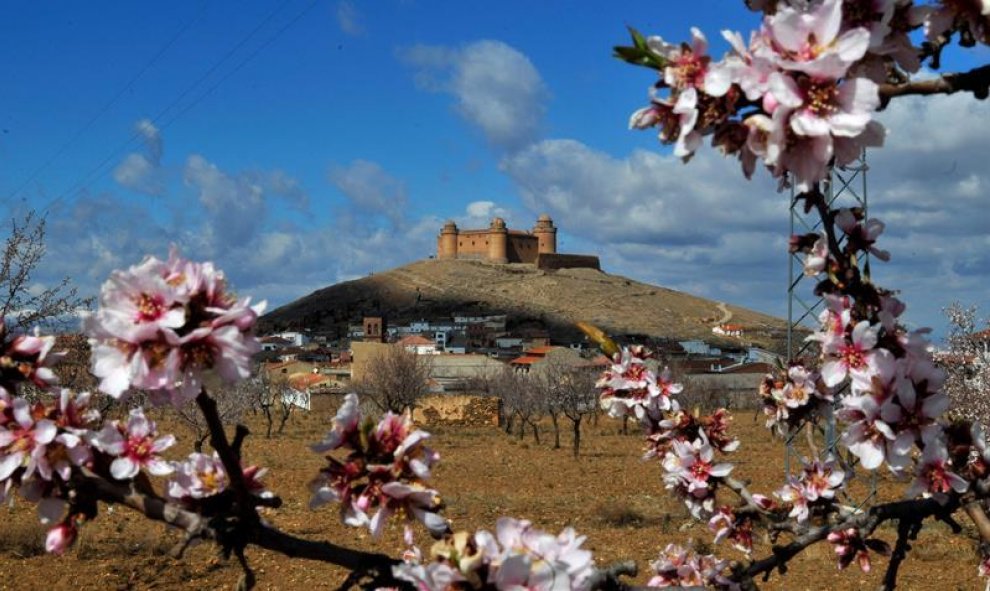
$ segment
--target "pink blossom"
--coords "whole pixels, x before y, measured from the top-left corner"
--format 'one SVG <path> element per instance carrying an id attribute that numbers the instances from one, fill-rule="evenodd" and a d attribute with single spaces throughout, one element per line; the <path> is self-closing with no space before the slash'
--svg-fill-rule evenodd
<path id="1" fill-rule="evenodd" d="M 46 455 L 48 446 L 57 436 L 57 428 L 54 422 L 48 419 L 37 419 L 33 416 L 31 405 L 22 398 L 15 398 L 12 403 L 12 420 L 0 429 L 0 481 L 8 480 L 18 468 L 25 468 L 22 478 L 27 479 L 37 470 L 50 474 Z"/>
<path id="2" fill-rule="evenodd" d="M 176 499 L 200 499 L 215 495 L 226 489 L 228 484 L 227 475 L 222 462 L 216 452 L 212 456 L 200 453 L 192 453 L 184 461 L 174 464 L 175 472 L 168 482 L 167 491 L 169 496 Z"/>
<path id="3" fill-rule="evenodd" d="M 215 373 L 228 383 L 249 377 L 251 368 L 250 359 L 261 347 L 250 332 L 265 303 L 251 306 L 248 299 L 238 300 L 227 292 L 224 276 L 209 263 L 196 263 L 181 259 L 174 249 L 168 261 L 162 262 L 152 257 L 126 271 L 118 271 L 102 288 L 99 308 L 94 314 L 84 314 L 83 325 L 93 349 L 93 373 L 101 379 L 100 389 L 118 399 L 130 388 L 144 388 L 176 405 L 181 405 L 195 397 L 202 389 L 204 373 Z"/>
<path id="4" fill-rule="evenodd" d="M 670 544 L 661 552 L 659 558 L 650 564 L 656 574 L 648 581 L 647 586 L 660 588 L 673 587 L 711 587 L 736 591 L 741 587 L 723 574 L 729 566 L 729 562 L 725 560 L 719 560 L 713 555 L 700 555 L 693 551 L 685 549 L 675 544 Z"/>
<path id="5" fill-rule="evenodd" d="M 885 228 L 885 224 L 879 220 L 872 218 L 862 223 L 857 220 L 855 215 L 849 208 L 843 208 L 835 215 L 835 222 L 847 236 L 848 244 L 860 250 L 866 251 L 883 261 L 888 261 L 890 257 L 889 252 L 876 248 L 874 244 Z"/>
<path id="6" fill-rule="evenodd" d="M 836 79 L 843 77 L 850 66 L 864 56 L 870 44 L 871 32 L 859 26 L 841 33 L 843 1 L 839 0 L 826 0 L 806 11 L 790 6 L 780 6 L 776 14 L 767 18 L 765 22 L 767 33 L 778 56 L 777 64 L 787 70 L 799 71 L 813 77 Z"/>
<path id="7" fill-rule="evenodd" d="M 851 452 L 859 458 L 863 467 L 868 470 L 876 469 L 886 460 L 894 470 L 902 468 L 913 443 L 912 435 L 897 434 L 880 416 L 880 406 L 871 395 L 847 396 L 841 399 L 841 407 L 837 412 L 837 417 L 851 425 L 842 433 L 841 439 Z"/>
<path id="8" fill-rule="evenodd" d="M 835 551 L 839 558 L 839 570 L 844 569 L 855 560 L 865 574 L 871 570 L 869 550 L 885 555 L 889 553 L 889 547 L 885 542 L 875 539 L 863 540 L 857 528 L 849 528 L 844 530 L 828 533 L 827 540 L 835 546 Z"/>
<path id="9" fill-rule="evenodd" d="M 915 479 L 904 495 L 908 498 L 914 498 L 921 494 L 932 497 L 943 503 L 947 500 L 947 496 L 952 490 L 960 494 L 966 491 L 969 486 L 968 481 L 951 471 L 951 466 L 944 440 L 940 437 L 931 437 L 926 440 L 920 461 L 917 466 Z"/>
<path id="10" fill-rule="evenodd" d="M 727 92 L 731 83 L 727 73 L 709 68 L 711 58 L 707 55 L 708 43 L 706 37 L 698 28 L 691 27 L 692 41 L 690 45 L 686 44 L 673 45 L 665 42 L 659 37 L 650 37 L 647 41 L 648 48 L 666 60 L 667 64 L 663 72 L 663 78 L 666 85 L 677 90 L 698 89 L 711 96 L 722 96 Z"/>
<path id="11" fill-rule="evenodd" d="M 714 464 L 714 451 L 702 434 L 691 443 L 674 440 L 671 449 L 665 454 L 662 464 L 665 473 L 663 477 L 666 487 L 681 496 L 693 514 L 699 516 L 704 512 L 712 512 L 714 500 L 714 491 L 719 479 L 723 478 L 731 472 L 734 467 L 729 463 Z"/>
<path id="12" fill-rule="evenodd" d="M 4 367 L 13 369 L 12 375 L 16 376 L 16 381 L 26 380 L 31 382 L 39 388 L 46 389 L 58 383 L 58 377 L 50 367 L 56 364 L 64 357 L 64 353 L 53 353 L 52 349 L 55 343 L 55 336 L 41 336 L 37 327 L 32 333 L 19 335 L 6 344 L 2 355 Z M 8 382 L 5 374 L 3 387 L 14 392 L 15 387 L 14 383 Z"/>
<path id="13" fill-rule="evenodd" d="M 752 523 L 749 518 L 738 516 L 729 506 L 723 506 L 716 511 L 708 522 L 709 529 L 715 533 L 714 543 L 718 543 L 724 539 L 728 539 L 736 549 L 747 554 L 751 554 L 753 547 L 753 538 Z"/>
<path id="14" fill-rule="evenodd" d="M 356 435 L 359 426 L 363 419 L 357 394 L 349 392 L 345 397 L 343 403 L 336 413 L 331 429 L 320 443 L 312 445 L 311 449 L 316 452 L 322 453 L 338 449 Z"/>
<path id="15" fill-rule="evenodd" d="M 825 343 L 823 349 L 825 356 L 821 371 L 822 377 L 826 386 L 831 387 L 837 386 L 841 382 L 849 375 L 868 382 L 877 370 L 877 355 L 883 355 L 874 350 L 878 340 L 879 327 L 871 325 L 869 321 L 863 320 L 854 326 L 848 339 L 838 340 Z"/>
<path id="16" fill-rule="evenodd" d="M 447 520 L 437 513 L 441 506 L 440 497 L 437 491 L 429 489 L 417 484 L 407 484 L 395 481 L 384 484 L 381 488 L 383 502 L 378 510 L 368 523 L 372 536 L 377 538 L 383 530 L 384 525 L 388 518 L 397 512 L 406 516 L 410 520 L 414 519 L 423 523 L 434 537 L 439 537 L 450 530 Z"/>
<path id="17" fill-rule="evenodd" d="M 646 365 L 646 352 L 640 348 L 623 348 L 618 360 L 606 369 L 595 385 L 602 390 L 600 397 L 601 407 L 608 412 L 610 416 L 619 417 L 629 414 L 641 419 L 650 414 L 655 414 L 662 410 L 670 410 L 669 394 L 681 391 L 679 385 L 668 382 L 662 389 L 658 383 L 657 374 Z"/>
<path id="18" fill-rule="evenodd" d="M 70 521 L 58 525 L 50 529 L 46 537 L 45 548 L 47 552 L 59 556 L 63 555 L 68 548 L 72 546 L 77 537 L 78 532 L 76 526 Z"/>
<path id="19" fill-rule="evenodd" d="M 529 521 L 505 517 L 498 520 L 496 528 L 496 538 L 501 550 L 499 557 L 492 562 L 499 568 L 488 578 L 498 589 L 523 588 L 551 591 L 560 588 L 584 591 L 588 589 L 593 571 L 592 553 L 581 548 L 586 537 L 577 535 L 572 528 L 566 528 L 557 537 L 532 527 Z M 490 547 L 489 552 L 499 547 Z"/>
<path id="20" fill-rule="evenodd" d="M 94 439 L 94 443 L 101 451 L 115 457 L 110 467 L 111 473 L 116 480 L 125 480 L 134 478 L 143 467 L 155 476 L 169 475 L 175 468 L 158 454 L 175 444 L 175 436 L 169 435 L 156 439 L 157 433 L 155 423 L 146 418 L 141 408 L 134 408 L 130 412 L 126 426 L 117 421 L 104 427 Z"/>
<path id="21" fill-rule="evenodd" d="M 864 132 L 872 117 L 871 113 L 879 106 L 878 84 L 864 78 L 855 78 L 839 83 L 834 80 L 820 80 L 803 77 L 796 79 L 785 73 L 776 73 L 770 79 L 770 91 L 778 103 L 792 111 L 789 121 L 791 131 L 800 136 L 830 136 L 855 137 Z"/>

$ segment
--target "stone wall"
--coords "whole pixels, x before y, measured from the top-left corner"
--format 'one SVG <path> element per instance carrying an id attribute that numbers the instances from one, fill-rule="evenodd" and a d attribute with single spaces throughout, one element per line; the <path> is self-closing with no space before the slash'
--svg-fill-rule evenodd
<path id="1" fill-rule="evenodd" d="M 426 425 L 447 424 L 466 426 L 499 426 L 501 399 L 496 397 L 469 395 L 445 395 L 426 396 L 420 400 L 419 407 L 414 410 L 413 417 L 415 422 Z"/>
<path id="2" fill-rule="evenodd" d="M 423 426 L 434 425 L 483 426 L 499 426 L 501 399 L 496 397 L 472 395 L 458 395 L 442 394 L 422 397 L 418 408 L 413 411 L 413 418 L 416 423 Z M 327 420 L 331 420 L 343 402 L 345 393 L 314 393 L 311 398 L 311 410 L 326 416 Z"/>
<path id="3" fill-rule="evenodd" d="M 556 253 L 551 254 L 547 253 L 541 253 L 536 259 L 536 265 L 538 269 L 547 270 L 553 270 L 569 268 L 589 268 L 597 270 L 601 270 L 599 258 L 593 255 L 564 254 Z"/>

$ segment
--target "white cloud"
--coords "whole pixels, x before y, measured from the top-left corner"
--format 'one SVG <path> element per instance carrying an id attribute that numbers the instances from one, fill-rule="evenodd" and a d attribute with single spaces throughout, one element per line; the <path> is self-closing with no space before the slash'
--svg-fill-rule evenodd
<path id="1" fill-rule="evenodd" d="M 163 151 L 163 146 L 160 131 L 151 120 L 145 118 L 138 121 L 135 125 L 135 132 L 141 136 L 148 150 L 151 161 L 155 163 L 160 163 Z"/>
<path id="2" fill-rule="evenodd" d="M 360 22 L 360 15 L 357 9 L 350 0 L 340 0 L 337 5 L 336 14 L 337 21 L 340 28 L 346 35 L 357 36 L 364 33 L 364 28 Z"/>
<path id="3" fill-rule="evenodd" d="M 188 157 L 184 170 L 183 178 L 187 186 L 192 187 L 198 194 L 198 199 L 212 222 L 211 229 L 215 231 L 219 240 L 227 244 L 242 244 L 248 241 L 262 224 L 265 214 L 264 189 L 245 175 L 231 176 L 225 173 L 201 156 L 195 154 Z"/>
<path id="4" fill-rule="evenodd" d="M 500 41 L 482 40 L 458 49 L 444 47 L 417 45 L 401 52 L 400 57 L 416 69 L 415 80 L 420 87 L 426 90 L 451 94 L 456 98 L 456 109 L 463 118 L 480 130 L 491 144 L 503 150 L 512 151 L 523 147 L 539 136 L 546 107 L 547 89 L 539 73 L 529 59 L 516 49 Z"/>
<path id="5" fill-rule="evenodd" d="M 335 165 L 330 168 L 329 179 L 349 200 L 352 204 L 362 211 L 385 216 L 397 227 L 404 213 L 408 200 L 405 184 L 392 176 L 377 163 L 364 160 L 356 160 L 345 166 Z"/>
<path id="6" fill-rule="evenodd" d="M 113 178 L 120 185 L 133 191 L 159 197 L 165 193 L 165 176 L 160 164 L 163 152 L 163 143 L 159 129 L 148 119 L 141 119 L 135 123 L 134 131 L 143 141 L 145 149 L 145 154 L 136 152 L 128 154 L 120 164 L 113 170 Z"/>
<path id="7" fill-rule="evenodd" d="M 544 140 L 503 159 L 500 167 L 512 179 L 529 211 L 549 211 L 563 232 L 573 235 L 578 246 L 600 248 L 606 268 L 673 287 L 784 315 L 786 300 L 788 208 L 786 194 L 777 193 L 772 182 L 761 173 L 749 183 L 740 174 L 738 164 L 706 148 L 686 165 L 670 156 L 639 150 L 620 158 L 591 148 L 575 140 Z M 939 310 L 955 299 L 990 308 L 985 282 L 990 270 L 990 214 L 976 199 L 984 199 L 987 182 L 986 155 L 990 149 L 990 106 L 965 95 L 948 97 L 900 99 L 880 117 L 891 129 L 886 148 L 869 152 L 868 190 L 870 213 L 889 224 L 880 246 L 892 250 L 892 263 L 873 262 L 873 274 L 880 285 L 903 290 L 910 321 L 939 328 L 943 323 Z"/>

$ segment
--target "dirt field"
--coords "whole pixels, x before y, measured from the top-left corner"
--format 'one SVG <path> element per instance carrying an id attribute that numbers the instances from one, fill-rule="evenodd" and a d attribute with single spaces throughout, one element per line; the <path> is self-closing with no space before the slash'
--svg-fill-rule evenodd
<path id="1" fill-rule="evenodd" d="M 529 437 L 522 443 L 492 427 L 446 427 L 434 429 L 434 446 L 443 457 L 434 481 L 448 504 L 447 514 L 458 529 L 491 528 L 501 515 L 524 517 L 553 532 L 569 524 L 585 535 L 600 565 L 628 557 L 636 560 L 644 574 L 658 550 L 669 542 L 694 540 L 698 548 L 709 549 L 712 537 L 704 525 L 687 521 L 685 508 L 663 493 L 658 465 L 639 462 L 640 437 L 618 434 L 617 424 L 606 419 L 588 431 L 580 460 L 570 458 L 568 435 L 563 436 L 564 449 L 551 450 L 549 430 L 540 446 Z M 221 561 L 209 545 L 193 546 L 181 562 L 167 555 L 179 535 L 121 508 L 83 527 L 77 546 L 62 558 L 44 555 L 44 529 L 38 524 L 32 507 L 19 502 L 11 509 L 3 508 L 4 525 L 0 529 L 0 589 L 231 589 L 239 573 L 237 565 Z M 285 507 L 265 517 L 285 531 L 314 539 L 351 540 L 353 545 L 398 555 L 401 550 L 401 528 L 395 525 L 376 544 L 363 532 L 339 526 L 333 507 L 309 512 L 306 485 L 322 461 L 305 446 L 321 438 L 330 415 L 316 412 L 294 418 L 281 439 L 248 438 L 247 458 L 271 469 L 267 482 L 285 501 Z M 977 578 L 973 536 L 951 536 L 944 525 L 925 529 L 901 571 L 901 589 L 982 590 L 984 585 Z M 877 589 L 886 561 L 875 559 L 873 574 L 865 575 L 854 567 L 839 573 L 830 547 L 821 544 L 793 562 L 786 578 L 775 576 L 763 589 Z M 749 414 L 737 416 L 736 431 L 743 441 L 734 475 L 753 481 L 753 489 L 767 493 L 782 483 L 783 450 Z M 343 580 L 344 572 L 323 564 L 290 560 L 264 551 L 250 549 L 249 556 L 258 576 L 258 589 L 335 589 Z M 740 554 L 725 545 L 713 549 L 720 555 L 739 559 Z M 893 543 L 894 529 L 881 529 L 880 536 Z M 181 443 L 192 439 L 179 427 L 175 427 Z M 888 497 L 899 490 L 887 485 Z M 757 554 L 766 554 L 765 544 Z"/>

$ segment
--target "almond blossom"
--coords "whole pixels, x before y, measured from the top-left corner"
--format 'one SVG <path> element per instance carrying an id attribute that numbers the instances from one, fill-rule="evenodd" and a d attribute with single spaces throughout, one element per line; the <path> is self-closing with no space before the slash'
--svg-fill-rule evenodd
<path id="1" fill-rule="evenodd" d="M 143 469 L 147 469 L 149 473 L 159 476 L 171 474 L 174 470 L 173 465 L 163 459 L 159 453 L 175 444 L 175 436 L 170 434 L 156 439 L 157 432 L 155 422 L 146 418 L 141 407 L 130 410 L 128 422 L 124 425 L 119 421 L 114 421 L 103 428 L 94 439 L 95 446 L 101 451 L 115 457 L 110 466 L 110 472 L 116 480 L 125 480 L 133 478 Z"/>
<path id="2" fill-rule="evenodd" d="M 15 398 L 11 404 L 12 418 L 0 431 L 0 481 L 8 480 L 19 468 L 25 468 L 22 478 L 28 478 L 37 470 L 49 472 L 46 455 L 46 446 L 54 440 L 58 431 L 54 422 L 48 419 L 36 420 L 32 414 L 31 404 L 22 398 Z"/>
<path id="3" fill-rule="evenodd" d="M 877 357 L 889 353 L 881 353 L 873 348 L 877 346 L 879 327 L 864 319 L 854 325 L 847 339 L 830 341 L 824 344 L 823 349 L 825 356 L 821 371 L 822 378 L 826 386 L 833 387 L 837 385 L 850 375 L 861 380 L 868 381 L 877 368 Z"/>
<path id="4" fill-rule="evenodd" d="M 669 381 L 669 373 L 665 373 L 659 380 L 655 372 L 649 368 L 646 361 L 650 353 L 641 347 L 623 348 L 619 357 L 603 374 L 595 386 L 603 390 L 600 396 L 601 407 L 613 417 L 620 417 L 628 414 L 644 420 L 648 415 L 656 416 L 660 411 L 672 409 L 670 395 L 681 391 L 682 386 Z"/>
<path id="5" fill-rule="evenodd" d="M 93 373 L 101 379 L 100 389 L 118 399 L 132 387 L 150 390 L 154 399 L 180 405 L 194 398 L 202 390 L 204 373 L 215 373 L 226 382 L 234 382 L 250 376 L 252 355 L 261 349 L 251 332 L 254 323 L 265 307 L 264 302 L 251 307 L 249 299 L 239 300 L 227 292 L 224 275 L 210 263 L 196 263 L 182 259 L 174 249 L 165 262 L 151 257 L 125 271 L 118 271 L 102 288 L 97 312 L 83 314 L 83 328 L 89 337 L 93 352 Z"/>
<path id="6" fill-rule="evenodd" d="M 947 500 L 947 496 L 950 492 L 963 493 L 969 488 L 969 483 L 957 474 L 951 471 L 951 464 L 944 440 L 940 437 L 933 437 L 926 440 L 921 458 L 916 469 L 916 478 L 905 493 L 906 498 L 914 498 L 922 494 L 929 496 L 943 503 Z"/>
<path id="7" fill-rule="evenodd" d="M 431 550 L 431 561 L 424 565 L 418 547 L 406 552 L 404 563 L 392 568 L 395 578 L 411 582 L 421 591 L 446 591 L 453 588 L 531 589 L 535 591 L 589 591 L 594 568 L 591 553 L 581 547 L 586 537 L 577 535 L 573 528 L 565 528 L 557 537 L 537 529 L 528 521 L 507 517 L 498 519 L 495 536 L 483 529 L 470 536 L 465 532 L 459 532 L 434 545 Z"/>
<path id="8" fill-rule="evenodd" d="M 841 33 L 843 0 L 825 0 L 807 11 L 787 5 L 780 6 L 776 13 L 766 19 L 766 30 L 779 57 L 776 62 L 784 69 L 802 72 L 813 77 L 836 79 L 843 77 L 852 64 L 864 56 L 869 46 L 871 35 L 869 30 L 858 26 Z"/>
<path id="9" fill-rule="evenodd" d="M 883 555 L 889 554 L 890 549 L 887 543 L 877 539 L 863 539 L 856 528 L 850 528 L 829 533 L 827 539 L 835 548 L 835 552 L 839 558 L 838 569 L 844 569 L 855 560 L 865 574 L 871 571 L 871 565 L 869 551 L 873 551 Z"/>
<path id="10" fill-rule="evenodd" d="M 666 487 L 682 497 L 694 516 L 700 516 L 702 512 L 711 512 L 713 508 L 715 489 L 720 479 L 728 475 L 734 467 L 730 463 L 714 463 L 714 451 L 703 435 L 691 443 L 675 440 L 663 459 L 662 465 L 665 472 L 663 477 Z"/>
<path id="11" fill-rule="evenodd" d="M 4 344 L 0 357 L 0 386 L 9 392 L 16 392 L 17 384 L 24 381 L 29 381 L 39 388 L 46 389 L 58 383 L 58 377 L 51 368 L 64 357 L 64 353 L 52 352 L 55 342 L 55 336 L 41 336 L 39 330 L 35 329 L 32 333 L 19 335 Z M 0 322 L 0 336 L 6 332 L 2 322 Z"/>
<path id="12" fill-rule="evenodd" d="M 739 585 L 731 580 L 723 574 L 729 566 L 729 561 L 717 559 L 714 555 L 702 555 L 674 544 L 668 544 L 660 554 L 659 558 L 651 564 L 656 574 L 646 583 L 650 587 L 706 587 L 734 591 L 740 589 Z"/>
<path id="13" fill-rule="evenodd" d="M 77 527 L 69 520 L 50 529 L 46 537 L 45 548 L 47 552 L 59 556 L 63 555 L 68 548 L 73 544 L 77 537 L 78 533 Z"/>
<path id="14" fill-rule="evenodd" d="M 175 471 L 167 486 L 168 495 L 173 498 L 181 500 L 186 499 L 200 499 L 215 495 L 226 489 L 228 485 L 228 478 L 222 462 L 216 452 L 211 455 L 200 453 L 192 453 L 184 461 L 174 464 Z"/>

